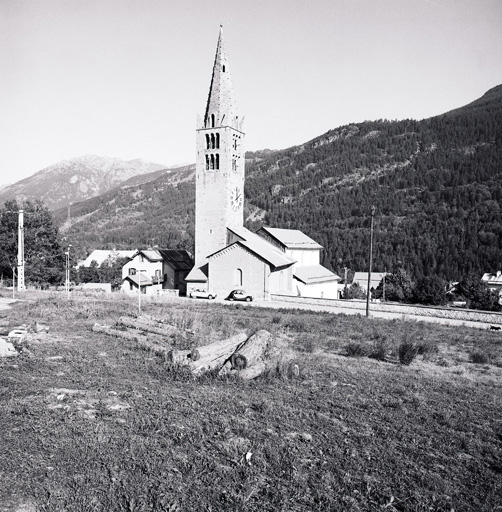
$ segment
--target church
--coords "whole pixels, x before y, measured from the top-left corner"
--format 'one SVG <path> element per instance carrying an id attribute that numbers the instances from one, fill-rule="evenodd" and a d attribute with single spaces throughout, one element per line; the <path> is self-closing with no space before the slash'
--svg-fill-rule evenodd
<path id="1" fill-rule="evenodd" d="M 195 216 L 195 265 L 186 278 L 187 291 L 202 287 L 221 297 L 225 297 L 234 289 L 243 288 L 257 300 L 269 300 L 274 295 L 282 295 L 325 298 L 338 298 L 338 276 L 320 264 L 321 246 L 299 230 L 264 227 L 254 233 L 244 227 L 245 147 L 244 143 L 243 120 L 238 111 L 232 84 L 229 64 L 224 46 L 223 32 L 221 26 L 204 117 L 198 123 L 196 131 L 196 193 Z"/>

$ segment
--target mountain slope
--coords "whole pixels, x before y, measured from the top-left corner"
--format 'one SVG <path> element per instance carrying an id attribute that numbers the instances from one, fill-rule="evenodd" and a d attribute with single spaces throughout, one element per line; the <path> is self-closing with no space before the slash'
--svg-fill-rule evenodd
<path id="1" fill-rule="evenodd" d="M 502 220 L 501 216 L 502 184 L 502 86 L 498 86 L 468 106 L 422 121 L 376 121 L 341 127 L 300 146 L 254 159 L 247 167 L 246 195 L 266 213 L 263 221 L 271 225 L 303 230 L 326 247 L 324 264 L 339 272 L 346 266 L 359 271 L 367 268 L 368 225 L 371 206 L 375 204 L 377 211 L 375 229 L 375 269 L 383 271 L 403 266 L 417 277 L 433 273 L 449 279 L 455 279 L 470 272 L 478 273 L 498 269 L 502 263 Z"/>
<path id="2" fill-rule="evenodd" d="M 87 155 L 73 159 L 61 161 L 42 170 L 29 177 L 0 190 L 0 204 L 10 199 L 24 200 L 41 199 L 52 210 L 102 194 L 133 177 L 165 169 L 165 167 L 140 160 L 124 161 L 119 159 L 100 157 L 93 155 Z"/>
<path id="3" fill-rule="evenodd" d="M 157 244 L 164 247 L 183 248 L 193 251 L 193 236 L 195 193 L 195 164 L 167 171 L 156 172 L 140 177 L 134 177 L 106 193 L 71 206 L 69 220 L 67 207 L 54 212 L 55 221 L 60 227 L 60 232 L 75 247 L 76 255 L 82 256 L 96 248 L 112 248 L 123 249 L 149 246 Z M 141 178 L 153 178 L 149 181 L 143 182 Z"/>
<path id="4" fill-rule="evenodd" d="M 447 279 L 458 279 L 472 271 L 478 274 L 501 269 L 502 263 L 502 85 L 490 90 L 481 98 L 464 107 L 426 120 L 380 121 L 359 123 L 336 128 L 302 145 L 279 151 L 264 150 L 246 154 L 246 225 L 253 229 L 265 224 L 276 227 L 300 229 L 324 246 L 324 264 L 342 276 L 344 266 L 357 270 L 367 270 L 370 209 L 375 204 L 374 271 L 391 271 L 404 266 L 416 279 L 428 274 L 435 274 Z M 72 223 L 63 225 L 64 233 L 87 250 L 113 246 L 127 248 L 151 245 L 193 248 L 194 183 L 192 166 L 138 185 L 133 182 L 92 200 L 72 206 Z M 59 222 L 63 223 L 67 215 L 66 209 L 58 213 Z"/>

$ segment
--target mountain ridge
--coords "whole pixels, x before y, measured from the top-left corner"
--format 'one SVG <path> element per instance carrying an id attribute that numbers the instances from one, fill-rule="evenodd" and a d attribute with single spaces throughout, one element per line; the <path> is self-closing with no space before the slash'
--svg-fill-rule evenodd
<path id="1" fill-rule="evenodd" d="M 165 169 L 167 167 L 138 159 L 127 161 L 116 158 L 104 157 L 93 155 L 84 155 L 79 157 L 60 161 L 37 172 L 31 176 L 0 189 L 0 203 L 13 199 L 18 201 L 40 199 L 52 210 L 66 206 L 71 203 L 91 198 L 106 192 L 123 182 L 133 177 Z"/>

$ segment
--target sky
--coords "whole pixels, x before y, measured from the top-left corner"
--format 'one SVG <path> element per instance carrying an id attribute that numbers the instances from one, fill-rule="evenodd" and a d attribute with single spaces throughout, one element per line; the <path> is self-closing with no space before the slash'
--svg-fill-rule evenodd
<path id="1" fill-rule="evenodd" d="M 244 117 L 247 150 L 280 149 L 303 143 L 344 124 L 380 119 L 427 118 L 467 104 L 502 82 L 502 0 L 36 0 L 0 0 L 0 185 L 15 182 L 61 160 L 91 154 L 128 160 L 139 158 L 168 166 L 195 162 L 195 132 L 198 114 L 204 114 L 220 25 L 223 25 L 225 46 L 239 110 Z"/>

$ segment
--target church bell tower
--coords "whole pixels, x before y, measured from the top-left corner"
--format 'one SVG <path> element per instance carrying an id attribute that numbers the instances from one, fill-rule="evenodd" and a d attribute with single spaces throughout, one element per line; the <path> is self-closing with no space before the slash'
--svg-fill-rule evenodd
<path id="1" fill-rule="evenodd" d="M 242 118 L 238 115 L 230 73 L 230 67 L 224 47 L 223 32 L 221 26 L 219 35 L 209 92 L 204 118 L 199 121 L 196 132 L 196 196 L 195 219 L 195 269 L 200 269 L 207 274 L 207 256 L 227 246 L 227 227 L 243 227 L 243 198 L 245 157 L 244 148 L 244 134 L 242 130 Z"/>

